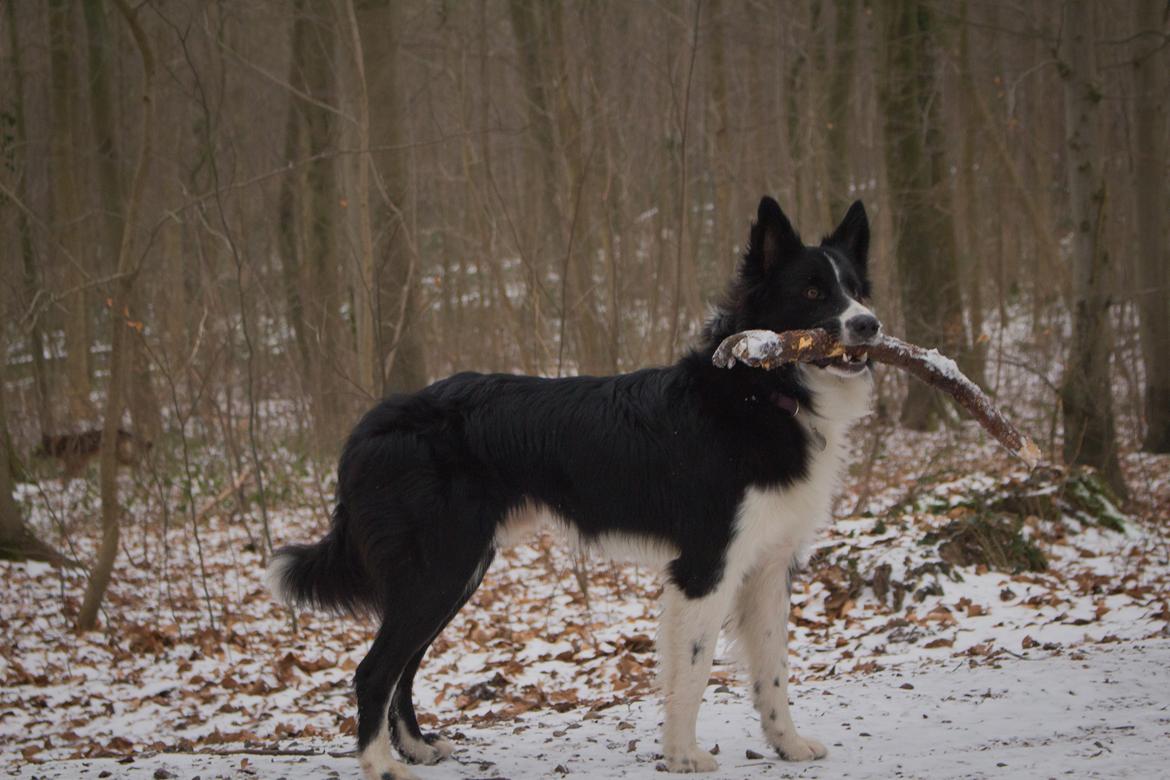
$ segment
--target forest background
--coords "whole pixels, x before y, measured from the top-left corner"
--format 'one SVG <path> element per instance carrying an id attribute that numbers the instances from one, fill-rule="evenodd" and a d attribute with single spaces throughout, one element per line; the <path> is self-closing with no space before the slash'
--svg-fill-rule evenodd
<path id="1" fill-rule="evenodd" d="M 201 528 L 221 520 L 245 534 L 258 571 L 274 544 L 314 536 L 327 524 L 331 471 L 347 429 L 373 401 L 464 369 L 554 375 L 616 373 L 674 360 L 687 348 L 739 258 L 760 195 L 775 195 L 808 240 L 830 230 L 854 198 L 865 201 L 873 226 L 874 304 L 890 332 L 954 356 L 1044 448 L 1053 464 L 1094 468 L 1128 510 L 1164 526 L 1168 491 L 1146 468 L 1165 469 L 1170 442 L 1170 286 L 1166 104 L 1170 5 L 1164 0 L 696 0 L 629 2 L 618 0 L 232 0 L 4 0 L 0 18 L 0 541 L 5 557 L 47 560 L 73 573 L 50 610 L 78 629 L 118 625 L 117 609 L 104 604 L 118 562 L 165 582 L 167 566 L 127 546 L 126 528 L 198 550 L 188 589 L 212 630 L 233 610 L 202 556 Z M 908 481 L 906 471 L 882 470 L 904 435 L 923 434 L 918 466 L 953 450 L 963 421 L 931 391 L 887 372 L 854 472 L 854 515 L 884 479 Z M 280 538 L 273 528 L 294 504 L 313 510 Z M 594 572 L 576 561 L 583 593 Z"/>

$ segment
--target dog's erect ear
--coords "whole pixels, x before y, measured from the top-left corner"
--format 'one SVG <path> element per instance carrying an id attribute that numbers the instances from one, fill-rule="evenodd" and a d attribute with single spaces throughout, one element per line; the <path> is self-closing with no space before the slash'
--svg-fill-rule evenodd
<path id="1" fill-rule="evenodd" d="M 861 201 L 857 200 L 851 205 L 842 221 L 832 234 L 825 239 L 823 243 L 839 249 L 847 254 L 857 266 L 859 271 L 864 271 L 867 265 L 870 236 L 868 218 L 864 207 Z"/>
<path id="2" fill-rule="evenodd" d="M 786 258 L 800 251 L 803 246 L 801 239 L 794 229 L 776 201 L 770 197 L 764 196 L 759 203 L 757 218 L 752 227 L 749 248 L 746 258 L 748 268 L 766 272 L 772 270 Z"/>

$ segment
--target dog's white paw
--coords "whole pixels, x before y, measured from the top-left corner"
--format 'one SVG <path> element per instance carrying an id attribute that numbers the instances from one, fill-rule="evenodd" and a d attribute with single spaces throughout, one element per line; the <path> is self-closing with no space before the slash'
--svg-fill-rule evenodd
<path id="1" fill-rule="evenodd" d="M 690 749 L 666 753 L 665 760 L 667 771 L 678 773 L 712 772 L 718 768 L 718 763 L 712 754 L 693 745 Z"/>
<path id="2" fill-rule="evenodd" d="M 449 741 L 436 734 L 428 734 L 423 737 L 437 752 L 440 760 L 444 759 L 452 755 L 454 751 L 454 745 Z"/>
<path id="3" fill-rule="evenodd" d="M 824 758 L 828 753 L 827 748 L 820 742 L 814 739 L 803 737 L 796 733 L 789 736 L 784 736 L 774 741 L 773 745 L 782 759 L 788 761 L 806 761 Z"/>
<path id="4" fill-rule="evenodd" d="M 360 762 L 364 774 L 367 780 L 418 780 L 417 776 L 404 764 L 393 760 L 375 762 L 364 759 Z"/>
<path id="5" fill-rule="evenodd" d="M 403 758 L 412 763 L 426 765 L 433 765 L 450 756 L 455 748 L 452 744 L 437 734 L 424 734 L 420 740 L 408 737 L 401 739 L 397 747 Z"/>

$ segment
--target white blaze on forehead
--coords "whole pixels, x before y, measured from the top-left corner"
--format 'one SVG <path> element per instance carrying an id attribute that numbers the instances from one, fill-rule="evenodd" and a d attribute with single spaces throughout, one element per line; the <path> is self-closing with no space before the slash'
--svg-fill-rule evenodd
<path id="1" fill-rule="evenodd" d="M 864 315 L 875 316 L 872 310 L 856 300 L 844 289 L 839 265 L 837 259 L 827 251 L 821 250 L 822 254 L 829 262 L 835 274 L 843 293 L 849 304 L 839 317 L 840 332 L 843 340 L 848 341 L 848 332 L 846 328 L 846 323 L 855 316 Z"/>
<path id="2" fill-rule="evenodd" d="M 842 283 L 841 275 L 839 266 L 835 258 L 828 252 L 824 250 L 821 250 L 822 255 L 828 260 L 833 270 L 839 285 Z"/>

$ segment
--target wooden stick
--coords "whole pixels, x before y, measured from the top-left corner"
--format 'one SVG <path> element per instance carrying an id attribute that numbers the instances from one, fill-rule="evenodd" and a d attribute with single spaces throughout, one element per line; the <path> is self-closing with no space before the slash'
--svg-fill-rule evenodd
<path id="1" fill-rule="evenodd" d="M 218 494 L 197 511 L 193 522 L 197 524 L 233 494 L 239 491 L 252 478 L 253 470 L 250 465 L 241 471 L 233 483 L 224 487 Z"/>
<path id="2" fill-rule="evenodd" d="M 799 330 L 780 333 L 763 330 L 751 330 L 734 334 L 725 339 L 714 352 L 712 359 L 715 365 L 729 369 L 739 362 L 749 366 L 770 369 L 792 362 L 812 362 L 840 357 L 847 354 L 851 356 L 867 355 L 872 360 L 894 366 L 949 394 L 1010 452 L 1019 457 L 1032 469 L 1038 464 L 1043 454 L 1038 446 L 1009 422 L 980 388 L 963 374 L 954 362 L 934 349 L 928 350 L 888 336 L 881 336 L 873 344 L 845 347 L 825 330 Z"/>

